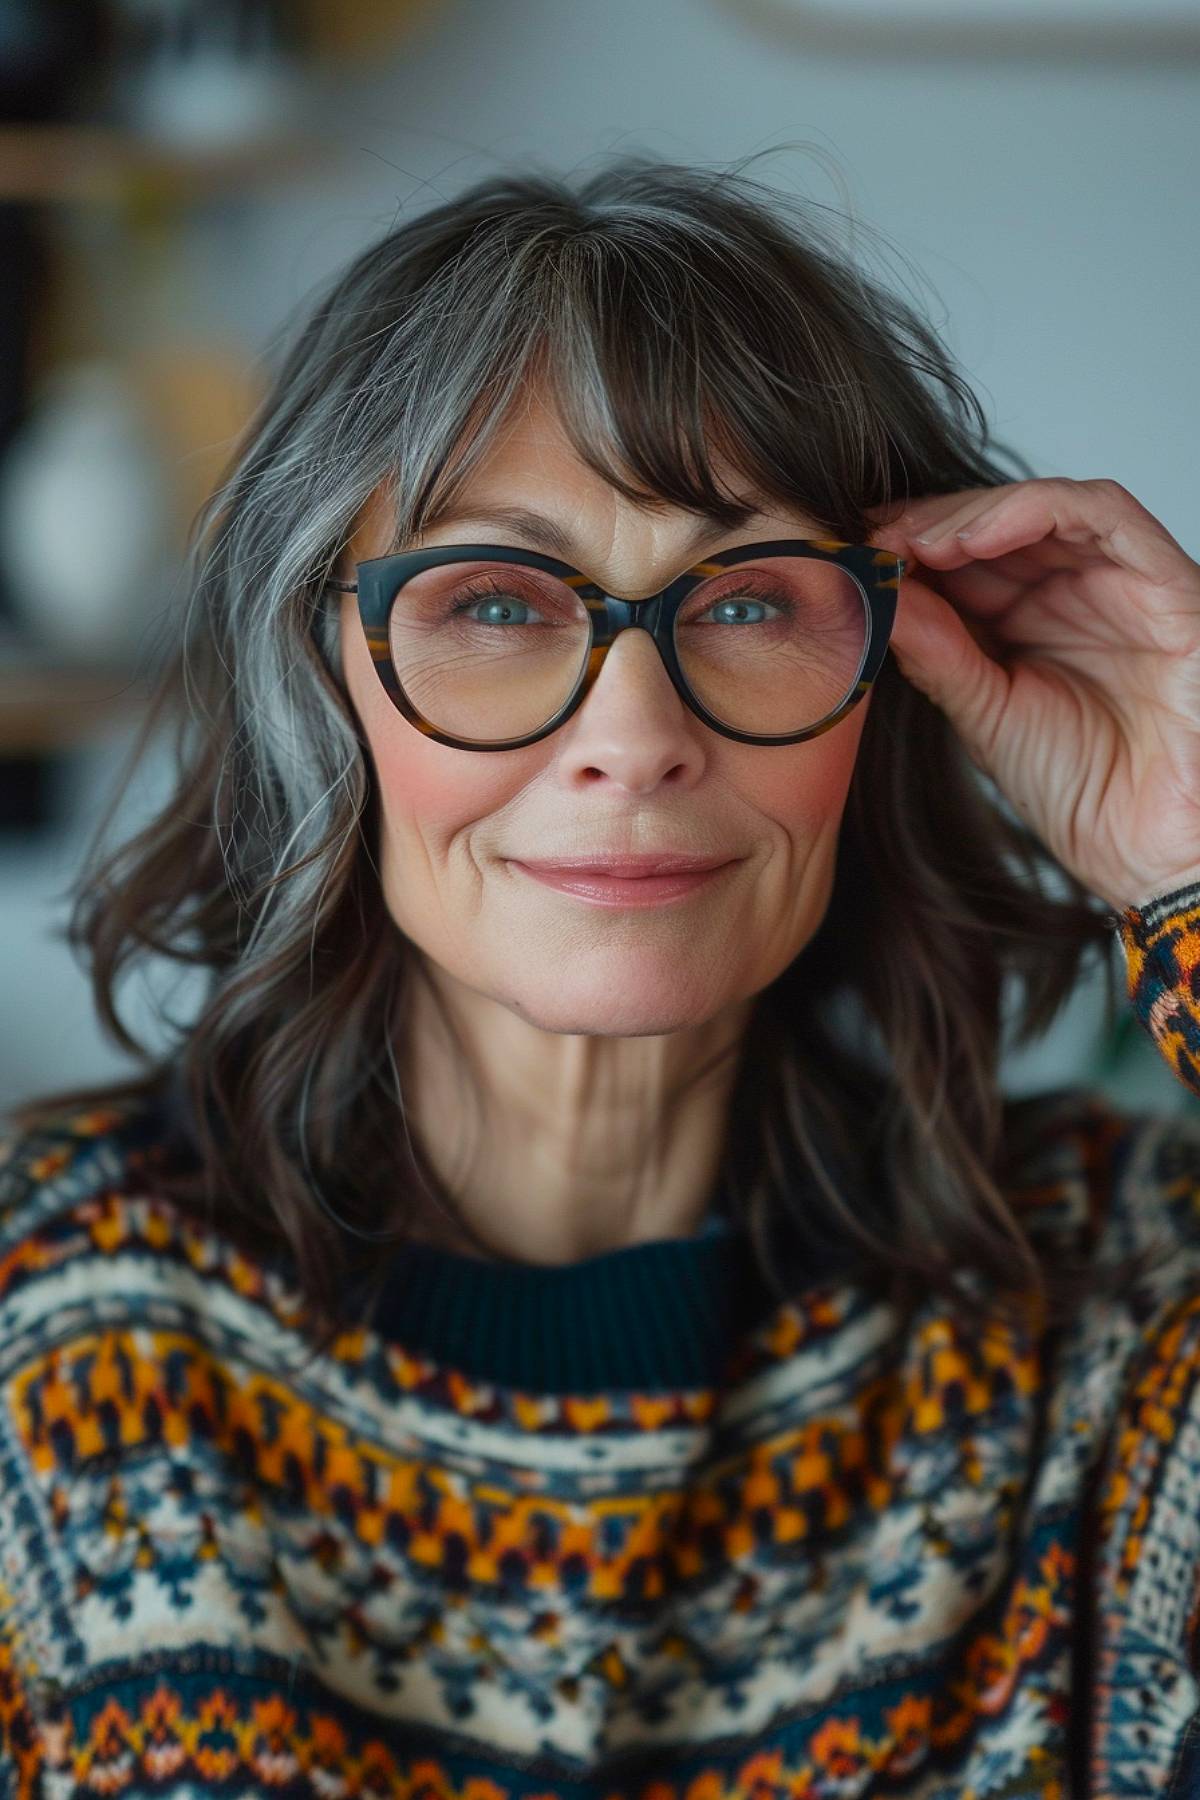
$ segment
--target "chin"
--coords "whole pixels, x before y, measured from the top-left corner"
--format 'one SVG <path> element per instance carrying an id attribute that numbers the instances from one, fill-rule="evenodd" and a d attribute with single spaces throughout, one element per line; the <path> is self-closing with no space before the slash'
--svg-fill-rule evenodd
<path id="1" fill-rule="evenodd" d="M 588 995 L 577 989 L 572 993 L 566 980 L 553 995 L 509 994 L 505 1003 L 525 1021 L 543 1031 L 573 1035 L 633 1037 L 665 1035 L 702 1025 L 719 1011 L 728 999 L 708 991 L 689 995 L 684 983 L 664 977 L 661 984 L 634 980 L 627 971 L 624 977 L 609 980 L 603 993 Z"/>
<path id="2" fill-rule="evenodd" d="M 510 1003 L 515 1011 L 529 1024 L 549 1034 L 595 1037 L 633 1038 L 671 1035 L 703 1023 L 701 1019 L 680 1016 L 677 1011 L 652 1018 L 647 1017 L 646 1008 L 630 1009 L 628 1017 L 614 1015 L 610 1010 L 602 1019 L 581 1010 L 566 1015 L 561 1009 L 542 1015 L 517 1003 Z"/>

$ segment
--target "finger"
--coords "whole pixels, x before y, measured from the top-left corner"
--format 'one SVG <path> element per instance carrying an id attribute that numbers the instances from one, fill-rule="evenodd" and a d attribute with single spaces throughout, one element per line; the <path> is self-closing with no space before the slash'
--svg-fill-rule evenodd
<path id="1" fill-rule="evenodd" d="M 960 514 L 964 515 L 994 499 L 998 492 L 1004 491 L 1003 487 L 981 487 L 936 494 L 928 494 L 904 501 L 893 501 L 866 510 L 866 516 L 875 523 L 879 531 L 899 531 L 910 540 L 919 532 L 938 525 Z"/>
<path id="2" fill-rule="evenodd" d="M 1090 566 L 1105 570 L 1123 581 L 1108 558 L 1098 555 L 1081 564 L 1079 551 L 1049 538 L 990 557 L 976 557 L 973 553 L 951 565 L 946 558 L 931 554 L 927 560 L 909 550 L 905 578 L 920 577 L 951 601 L 987 612 L 1000 611 L 1040 590 L 1048 582 L 1059 577 L 1086 575 Z M 973 536 L 965 543 L 974 544 Z"/>
<path id="3" fill-rule="evenodd" d="M 962 494 L 936 497 L 937 510 L 931 512 L 928 505 L 908 508 L 889 522 L 876 524 L 870 536 L 871 544 L 905 556 L 910 564 L 920 560 L 927 545 L 940 543 L 945 536 L 984 512 L 994 501 L 996 490 L 980 490 L 964 505 Z"/>
<path id="4" fill-rule="evenodd" d="M 871 545 L 901 554 L 907 563 L 900 588 L 915 579 L 920 579 L 950 602 L 986 614 L 1001 612 L 1022 595 L 1031 584 L 1046 573 L 1042 547 L 1037 545 L 1029 554 L 991 562 L 968 558 L 957 568 L 935 567 L 933 558 L 926 564 L 907 535 L 883 528 L 872 536 Z M 1064 568 L 1073 567 L 1069 551 L 1060 560 Z"/>
<path id="5" fill-rule="evenodd" d="M 1031 580 L 1036 579 L 1034 574 L 1012 569 L 1007 561 L 1000 563 L 971 559 L 960 567 L 939 569 L 928 567 L 917 561 L 906 572 L 903 581 L 919 580 L 955 607 L 986 617 L 1001 615 L 1028 593 Z"/>
<path id="6" fill-rule="evenodd" d="M 1200 568 L 1157 519 L 1120 485 L 1109 480 L 1077 481 L 1050 479 L 1011 485 L 983 502 L 961 509 L 963 516 L 946 518 L 912 537 L 919 556 L 935 558 L 938 568 L 970 557 L 993 558 L 1050 538 L 1085 551 L 1099 551 L 1107 560 L 1155 588 L 1200 583 Z"/>
<path id="7" fill-rule="evenodd" d="M 995 737 L 1008 698 L 1010 679 L 1001 659 L 997 659 L 983 627 L 957 613 L 949 604 L 919 582 L 902 584 L 890 645 L 904 676 L 945 712 L 981 769 L 990 766 Z"/>

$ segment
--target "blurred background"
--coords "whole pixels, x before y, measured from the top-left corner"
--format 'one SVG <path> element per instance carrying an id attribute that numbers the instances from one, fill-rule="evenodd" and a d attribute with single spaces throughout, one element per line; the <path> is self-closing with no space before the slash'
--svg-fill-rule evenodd
<path id="1" fill-rule="evenodd" d="M 165 0 L 0 0 L 0 1005 L 0 1108 L 56 1087 L 112 1078 L 134 1066 L 101 1035 L 85 974 L 61 940 L 69 885 L 145 705 L 148 647 L 176 606 L 185 531 L 270 375 L 278 334 L 314 284 L 382 231 L 510 163 L 580 171 L 614 151 L 639 149 L 712 167 L 778 145 L 748 172 L 880 230 L 895 256 L 883 276 L 921 303 L 981 397 L 997 436 L 1030 457 L 1039 474 L 1117 479 L 1200 557 L 1200 368 L 1196 324 L 1200 269 L 1200 0 L 655 0 Z M 1161 1062 L 1125 1003 L 1110 1027 L 1099 969 L 1039 1045 L 1007 1056 L 1003 1082 L 1014 1093 L 1083 1080 L 1163 1113 L 1200 1106 Z M 165 748 L 142 760 L 113 832 L 133 832 L 168 792 Z M 122 1017 L 155 1051 L 162 1045 L 155 1008 L 168 991 L 154 973 L 122 994 Z M 169 987 L 175 1017 L 186 1016 L 187 991 Z M 1119 996 L 1124 997 L 1124 957 L 1114 936 Z"/>

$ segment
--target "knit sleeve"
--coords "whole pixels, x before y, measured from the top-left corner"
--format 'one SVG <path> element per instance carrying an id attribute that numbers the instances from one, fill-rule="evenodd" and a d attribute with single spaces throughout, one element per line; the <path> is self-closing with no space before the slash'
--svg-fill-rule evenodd
<path id="1" fill-rule="evenodd" d="M 1123 910 L 1115 919 L 1126 954 L 1128 994 L 1134 1011 L 1178 1079 L 1200 1095 L 1200 880 Z"/>

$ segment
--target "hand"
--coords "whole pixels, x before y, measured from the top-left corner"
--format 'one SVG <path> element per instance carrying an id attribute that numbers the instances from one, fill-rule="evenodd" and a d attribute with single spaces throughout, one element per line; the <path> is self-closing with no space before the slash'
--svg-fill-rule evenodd
<path id="1" fill-rule="evenodd" d="M 907 506 L 872 509 L 879 524 L 870 541 L 905 556 L 911 570 L 901 579 L 891 643 L 902 673 L 949 716 L 975 765 L 989 776 L 1064 867 L 1118 911 L 1200 877 L 1200 566 L 1132 495 L 1116 481 L 1048 478 L 922 497 Z"/>

